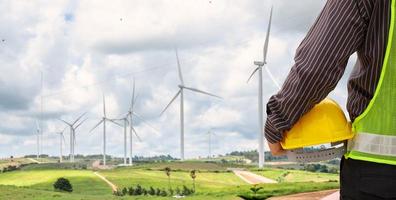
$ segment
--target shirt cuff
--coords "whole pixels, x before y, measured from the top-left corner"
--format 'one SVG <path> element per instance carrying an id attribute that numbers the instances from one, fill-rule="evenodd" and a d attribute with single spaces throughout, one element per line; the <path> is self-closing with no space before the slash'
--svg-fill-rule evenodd
<path id="1" fill-rule="evenodd" d="M 264 127 L 265 133 L 265 137 L 268 142 L 274 144 L 272 143 L 277 143 L 281 141 L 283 139 L 283 135 L 281 131 L 277 130 L 272 124 L 268 118 L 267 119 L 265 125 L 265 129 Z"/>

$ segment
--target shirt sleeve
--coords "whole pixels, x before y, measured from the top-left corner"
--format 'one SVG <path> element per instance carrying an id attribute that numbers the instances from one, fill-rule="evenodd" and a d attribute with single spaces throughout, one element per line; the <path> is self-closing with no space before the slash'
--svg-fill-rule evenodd
<path id="1" fill-rule="evenodd" d="M 288 130 L 297 122 L 299 118 L 327 96 L 336 86 L 343 74 L 350 55 L 357 51 L 364 41 L 368 23 L 366 18 L 362 17 L 362 12 L 366 9 L 359 9 L 359 2 L 356 0 L 347 1 L 333 0 L 329 0 L 321 12 L 319 16 L 297 49 L 294 59 L 295 63 L 292 67 L 280 91 L 276 94 L 271 96 L 267 104 L 267 119 L 265 125 L 265 138 L 271 143 L 275 143 L 282 140 L 284 132 Z"/>

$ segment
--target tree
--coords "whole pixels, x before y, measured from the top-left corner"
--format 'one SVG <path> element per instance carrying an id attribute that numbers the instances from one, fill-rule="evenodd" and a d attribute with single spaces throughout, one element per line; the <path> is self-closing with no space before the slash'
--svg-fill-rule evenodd
<path id="1" fill-rule="evenodd" d="M 61 177 L 62 178 L 58 178 L 57 180 L 53 185 L 55 190 L 61 191 L 72 192 L 73 190 L 72 186 L 68 179 Z"/>
<path id="2" fill-rule="evenodd" d="M 171 187 L 170 180 L 170 176 L 171 168 L 169 167 L 165 167 L 165 169 L 164 170 L 168 178 L 168 189 L 172 188 Z"/>
<path id="3" fill-rule="evenodd" d="M 190 175 L 193 181 L 193 190 L 195 193 L 195 182 L 196 174 L 196 170 L 191 170 Z"/>

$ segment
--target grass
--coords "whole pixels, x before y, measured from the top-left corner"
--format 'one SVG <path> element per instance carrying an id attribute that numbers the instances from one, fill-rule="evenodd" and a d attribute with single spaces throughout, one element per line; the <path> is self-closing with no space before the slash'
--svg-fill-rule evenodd
<path id="1" fill-rule="evenodd" d="M 147 187 L 151 186 L 155 187 L 166 188 L 168 187 L 168 178 L 164 171 L 157 171 L 140 169 L 126 168 L 121 168 L 107 171 L 101 171 L 100 174 L 101 174 L 121 188 L 133 186 L 137 184 Z M 235 187 L 241 185 L 246 185 L 246 183 L 241 180 L 232 173 L 230 172 L 221 172 L 217 173 L 213 172 L 207 172 L 197 172 L 196 185 L 198 191 L 202 191 L 225 188 L 226 187 Z M 171 178 L 171 185 L 173 188 L 185 186 L 192 187 L 192 180 L 190 176 L 189 172 L 179 171 L 172 171 L 170 176 Z"/>
<path id="2" fill-rule="evenodd" d="M 302 182 L 298 183 L 290 183 L 268 184 L 261 184 L 257 186 L 262 187 L 263 187 L 263 189 L 259 191 L 257 197 L 264 199 L 275 196 L 280 196 L 298 193 L 307 192 L 319 191 L 323 190 L 334 189 L 339 188 L 339 184 L 336 182 L 321 182 L 317 183 L 313 182 Z M 251 196 L 251 194 L 248 190 L 244 189 L 243 188 L 243 192 L 238 193 L 244 196 Z"/>
<path id="3" fill-rule="evenodd" d="M 73 193 L 88 194 L 96 195 L 101 194 L 111 194 L 111 189 L 100 179 L 91 171 L 85 170 L 28 170 L 26 171 L 16 171 L 0 174 L 0 185 L 7 185 L 22 186 L 27 187 L 32 189 L 36 189 L 49 191 L 53 191 L 53 184 L 57 178 L 62 177 L 68 178 L 73 186 Z"/>
<path id="4" fill-rule="evenodd" d="M 274 169 L 263 169 L 265 170 L 255 171 L 253 172 L 257 174 L 264 176 L 271 179 L 276 180 L 279 182 L 319 182 L 338 181 L 339 179 L 339 175 L 337 174 L 325 173 L 321 173 L 304 171 L 296 170 Z"/>
<path id="5" fill-rule="evenodd" d="M 50 191 L 21 187 L 0 185 L 0 199 L 15 200 L 114 200 L 129 199 L 133 198 L 119 198 L 112 195 L 91 195 L 83 194 L 67 193 Z"/>
<path id="6" fill-rule="evenodd" d="M 189 171 L 194 169 L 198 169 L 201 171 L 225 171 L 227 170 L 227 166 L 216 163 L 210 162 L 190 161 L 181 162 L 175 161 L 177 162 L 168 162 L 154 163 L 140 164 L 135 166 L 134 168 L 141 169 L 162 170 L 166 167 L 170 167 L 172 170 L 183 171 Z"/>
<path id="7" fill-rule="evenodd" d="M 190 176 L 189 170 L 194 169 L 201 169 L 197 171 L 196 184 L 196 193 L 185 199 L 198 200 L 205 200 L 209 199 L 224 200 L 235 200 L 239 199 L 236 195 L 249 195 L 251 186 L 242 181 L 231 172 L 227 171 L 225 166 L 219 164 L 191 161 L 183 163 L 179 162 L 165 163 L 147 164 L 131 167 L 122 167 L 110 170 L 103 170 L 98 172 L 104 176 L 120 188 L 135 186 L 138 184 L 148 189 L 151 185 L 155 188 L 168 189 L 168 179 L 165 173 L 162 169 L 167 166 L 179 170 L 171 172 L 171 185 L 173 189 L 185 185 L 192 188 L 192 180 Z M 103 181 L 94 175 L 93 171 L 87 170 L 53 169 L 55 164 L 38 164 L 19 170 L 0 174 L 0 199 L 8 199 L 12 200 L 17 199 L 36 199 L 45 200 L 54 199 L 87 200 L 96 199 L 100 200 L 105 199 L 136 199 L 149 200 L 153 199 L 157 200 L 170 199 L 168 197 L 132 196 L 119 197 L 113 196 L 110 187 Z M 339 186 L 338 182 L 312 182 L 318 180 L 325 181 L 337 179 L 338 176 L 333 174 L 315 173 L 293 170 L 271 169 L 266 169 L 263 171 L 255 171 L 253 173 L 262 174 L 269 178 L 276 179 L 282 176 L 285 181 L 277 184 L 260 184 L 264 189 L 259 192 L 259 196 L 264 198 L 269 197 L 304 192 L 338 188 Z M 58 177 L 64 177 L 70 180 L 74 189 L 73 193 L 68 193 L 54 192 L 52 185 Z"/>

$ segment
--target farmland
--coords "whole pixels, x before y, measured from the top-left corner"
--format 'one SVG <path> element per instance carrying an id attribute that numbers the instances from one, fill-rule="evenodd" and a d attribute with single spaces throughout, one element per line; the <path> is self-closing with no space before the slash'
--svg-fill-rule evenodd
<path id="1" fill-rule="evenodd" d="M 196 188 L 196 193 L 185 199 L 239 199 L 237 195 L 249 195 L 251 186 L 233 174 L 224 164 L 193 161 L 188 162 L 171 162 L 144 164 L 131 167 L 120 167 L 108 170 L 102 170 L 96 171 L 101 175 L 114 184 L 120 189 L 140 185 L 145 188 L 153 187 L 167 190 L 170 186 L 173 190 L 185 186 L 192 188 L 192 180 L 190 174 L 191 169 L 197 169 L 195 182 Z M 112 190 L 105 182 L 95 175 L 93 170 L 81 170 L 61 168 L 70 165 L 66 164 L 61 165 L 54 163 L 52 164 L 36 164 L 14 171 L 0 174 L 0 199 L 95 199 L 169 199 L 169 197 L 145 196 L 127 196 L 119 197 L 112 195 Z M 268 197 L 310 191 L 338 188 L 337 175 L 335 174 L 315 173 L 296 170 L 272 169 L 268 169 L 262 170 L 258 170 L 252 169 L 252 172 L 278 181 L 280 183 L 274 184 L 259 184 L 263 189 L 258 192 L 258 195 L 264 199 Z M 73 186 L 73 193 L 54 192 L 53 184 L 58 177 L 64 177 L 70 180 Z M 171 168 L 169 179 L 164 170 L 165 166 Z"/>

